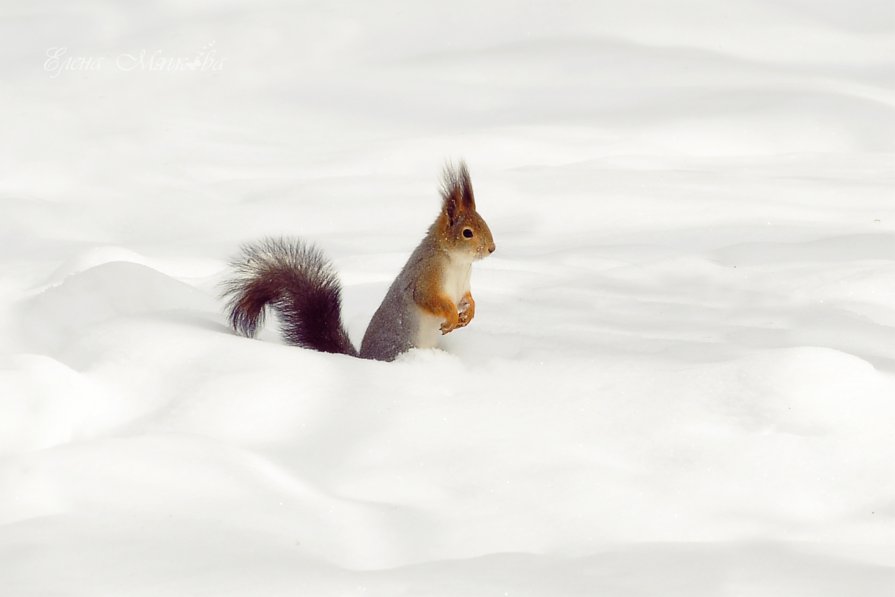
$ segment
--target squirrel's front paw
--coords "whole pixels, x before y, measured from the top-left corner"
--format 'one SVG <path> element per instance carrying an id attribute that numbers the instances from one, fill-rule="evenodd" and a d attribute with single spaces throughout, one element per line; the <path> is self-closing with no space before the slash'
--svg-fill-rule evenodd
<path id="1" fill-rule="evenodd" d="M 453 313 L 451 318 L 450 316 L 441 324 L 440 329 L 443 336 L 450 332 L 457 328 L 460 322 L 459 315 L 458 313 Z"/>
<path id="2" fill-rule="evenodd" d="M 467 294 L 460 302 L 458 306 L 459 310 L 458 317 L 458 327 L 464 327 L 470 323 L 474 317 L 475 313 L 475 303 L 471 295 L 467 293 Z"/>

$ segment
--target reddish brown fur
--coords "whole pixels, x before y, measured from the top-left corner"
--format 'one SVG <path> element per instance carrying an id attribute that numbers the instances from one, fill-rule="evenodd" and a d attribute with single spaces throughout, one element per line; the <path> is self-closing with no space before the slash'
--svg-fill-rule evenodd
<path id="1" fill-rule="evenodd" d="M 457 305 L 451 299 L 444 295 L 441 286 L 442 270 L 439 266 L 428 270 L 418 279 L 414 292 L 414 301 L 425 312 L 444 320 L 441 329 L 443 333 L 447 333 L 458 327 L 459 317 Z"/>
<path id="2" fill-rule="evenodd" d="M 470 292 L 467 292 L 464 296 L 463 302 L 464 300 L 468 305 L 465 311 L 459 314 L 459 322 L 457 327 L 464 327 L 470 323 L 474 317 L 475 313 L 475 302 Z"/>

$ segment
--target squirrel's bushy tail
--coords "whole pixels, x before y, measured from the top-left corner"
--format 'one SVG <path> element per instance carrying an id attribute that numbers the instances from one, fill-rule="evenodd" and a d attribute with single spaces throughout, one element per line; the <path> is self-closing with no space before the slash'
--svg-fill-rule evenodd
<path id="1" fill-rule="evenodd" d="M 230 263 L 235 275 L 224 284 L 223 298 L 228 299 L 227 310 L 231 326 L 239 333 L 252 337 L 264 322 L 266 306 L 270 306 L 278 314 L 284 338 L 289 343 L 324 352 L 357 355 L 341 322 L 341 288 L 336 272 L 317 248 L 298 240 L 268 238 L 256 243 L 244 245 L 241 254 Z"/>

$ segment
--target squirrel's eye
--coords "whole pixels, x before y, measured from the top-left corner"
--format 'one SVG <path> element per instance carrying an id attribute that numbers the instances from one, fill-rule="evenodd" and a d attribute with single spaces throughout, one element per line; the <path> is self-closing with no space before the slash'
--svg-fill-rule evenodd
<path id="1" fill-rule="evenodd" d="M 463 232 L 462 232 L 464 237 L 467 238 L 472 238 L 473 236 L 473 230 L 469 228 L 464 228 Z"/>

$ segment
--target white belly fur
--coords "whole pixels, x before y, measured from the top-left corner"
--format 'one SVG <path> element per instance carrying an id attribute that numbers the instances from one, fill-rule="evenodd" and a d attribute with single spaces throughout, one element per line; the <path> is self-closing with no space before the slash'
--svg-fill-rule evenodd
<path id="1" fill-rule="evenodd" d="M 451 260 L 444 271 L 441 287 L 443 292 L 458 306 L 465 295 L 470 289 L 470 280 L 472 259 L 467 260 Z M 415 345 L 420 348 L 431 348 L 436 346 L 438 339 L 441 334 L 440 327 L 444 319 L 419 310 L 419 326 Z"/>
<path id="2" fill-rule="evenodd" d="M 440 327 L 443 321 L 441 318 L 420 310 L 419 315 L 419 325 L 416 338 L 415 346 L 419 348 L 434 348 L 437 344 L 438 338 L 441 334 Z"/>
<path id="3" fill-rule="evenodd" d="M 472 258 L 468 260 L 451 260 L 449 265 L 445 270 L 443 275 L 442 286 L 444 292 L 457 304 L 470 289 L 470 281 Z"/>

